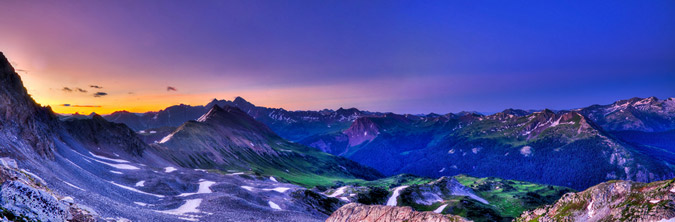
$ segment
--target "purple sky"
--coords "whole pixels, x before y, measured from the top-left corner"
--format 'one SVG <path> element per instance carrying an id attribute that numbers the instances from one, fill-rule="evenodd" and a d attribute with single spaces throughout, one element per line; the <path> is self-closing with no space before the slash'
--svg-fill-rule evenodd
<path id="1" fill-rule="evenodd" d="M 609 103 L 619 99 L 654 96 L 662 98 L 675 96 L 675 1 L 566 1 L 560 2 L 454 1 L 450 2 L 386 1 L 39 1 L 11 1 L 4 1 L 0 10 L 0 48 L 19 69 L 29 91 L 40 103 L 53 106 L 57 112 L 107 112 L 124 109 L 141 112 L 181 103 L 204 104 L 214 98 L 230 99 L 239 95 L 258 105 L 296 109 L 316 109 L 346 107 L 403 113 L 443 113 L 470 110 L 493 112 L 508 108 L 536 109 L 543 108 L 562 109 Z M 63 87 L 86 89 L 87 93 L 69 92 Z M 94 97 L 98 91 L 108 95 Z M 88 85 L 101 85 L 101 90 Z M 59 104 L 73 104 L 67 108 Z"/>

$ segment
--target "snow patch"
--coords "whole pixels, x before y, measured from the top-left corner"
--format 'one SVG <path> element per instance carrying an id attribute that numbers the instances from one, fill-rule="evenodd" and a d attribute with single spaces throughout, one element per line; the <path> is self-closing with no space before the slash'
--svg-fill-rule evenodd
<path id="1" fill-rule="evenodd" d="M 483 149 L 480 147 L 474 147 L 476 148 L 472 148 L 472 152 L 475 154 L 476 154 L 481 150 Z"/>
<path id="2" fill-rule="evenodd" d="M 271 175 L 269 179 L 274 182 L 279 182 L 273 177 Z"/>
<path id="3" fill-rule="evenodd" d="M 110 170 L 109 172 L 116 174 L 122 175 L 123 173 L 122 172 Z"/>
<path id="4" fill-rule="evenodd" d="M 149 204 L 145 203 L 139 202 L 135 202 L 133 203 L 141 206 L 146 206 Z"/>
<path id="5" fill-rule="evenodd" d="M 279 187 L 275 187 L 277 188 L 265 189 L 262 190 L 266 191 L 275 191 L 281 193 L 283 193 L 292 188 Z"/>
<path id="6" fill-rule="evenodd" d="M 649 202 L 653 204 L 659 203 L 661 200 L 650 200 Z"/>
<path id="7" fill-rule="evenodd" d="M 128 170 L 138 170 L 141 169 L 137 167 L 132 165 L 126 164 L 117 164 L 109 163 L 95 159 L 91 159 L 99 163 L 101 163 L 117 169 Z"/>
<path id="8" fill-rule="evenodd" d="M 344 193 L 344 192 L 347 187 L 348 186 L 344 186 L 339 188 L 332 194 L 327 196 L 330 197 L 336 197 Z"/>
<path id="9" fill-rule="evenodd" d="M 134 185 L 137 187 L 144 187 L 145 181 L 146 180 L 142 180 L 138 182 Z"/>
<path id="10" fill-rule="evenodd" d="M 156 211 L 156 212 L 174 215 L 181 216 L 185 216 L 180 219 L 195 221 L 198 221 L 195 215 L 187 215 L 190 214 L 200 213 L 200 210 L 196 209 L 201 205 L 202 199 L 190 199 L 192 200 L 187 200 L 186 203 L 175 209 L 170 210 Z"/>
<path id="11" fill-rule="evenodd" d="M 199 187 L 197 192 L 191 193 L 184 193 L 177 196 L 187 196 L 197 194 L 201 194 L 212 193 L 210 187 L 216 183 L 216 182 L 203 180 L 199 183 Z"/>
<path id="12" fill-rule="evenodd" d="M 280 206 L 275 203 L 271 201 L 268 201 L 269 206 L 273 209 L 280 210 L 281 210 Z"/>
<path id="13" fill-rule="evenodd" d="M 389 206 L 397 206 L 397 197 L 399 196 L 399 192 L 404 189 L 408 187 L 409 186 L 400 186 L 395 188 L 392 195 L 388 200 L 386 205 Z"/>
<path id="14" fill-rule="evenodd" d="M 159 144 L 162 144 L 168 142 L 173 136 L 173 134 L 170 134 L 166 136 L 160 140 Z"/>
<path id="15" fill-rule="evenodd" d="M 440 173 L 444 172 L 446 169 L 444 166 L 443 168 L 438 171 Z"/>
<path id="16" fill-rule="evenodd" d="M 560 120 L 562 119 L 562 116 L 560 117 L 555 121 L 552 123 L 550 127 L 554 127 L 560 124 Z"/>
<path id="17" fill-rule="evenodd" d="M 72 187 L 82 191 L 86 191 L 85 190 L 77 186 L 65 181 L 63 181 L 65 184 Z"/>
<path id="18" fill-rule="evenodd" d="M 175 167 L 167 167 L 165 168 L 164 169 L 165 173 L 169 173 L 173 172 L 177 170 Z"/>
<path id="19" fill-rule="evenodd" d="M 70 203 L 74 203 L 74 201 L 73 197 L 67 196 L 65 197 L 64 197 L 60 200 Z"/>
<path id="20" fill-rule="evenodd" d="M 117 159 L 111 158 L 106 157 L 97 155 L 91 152 L 89 152 L 89 154 L 96 158 L 109 161 L 120 163 L 129 163 L 129 161 L 121 159 Z"/>
<path id="21" fill-rule="evenodd" d="M 532 153 L 532 147 L 530 146 L 525 146 L 520 149 L 520 152 L 523 156 L 527 156 L 526 157 L 531 155 Z"/>
<path id="22" fill-rule="evenodd" d="M 592 207 L 594 203 L 594 200 L 592 200 L 587 207 L 588 215 L 588 216 L 592 218 L 594 216 L 595 212 L 593 208 Z"/>
<path id="23" fill-rule="evenodd" d="M 439 213 L 439 214 L 446 208 L 448 204 L 444 204 L 440 206 L 440 207 L 433 211 L 435 213 Z"/>
<path id="24" fill-rule="evenodd" d="M 249 186 L 240 186 L 240 187 L 249 191 L 253 191 L 254 188 Z"/>
<path id="25" fill-rule="evenodd" d="M 110 183 L 124 189 L 135 192 L 147 195 L 149 195 L 161 198 L 165 197 L 166 196 L 155 194 L 149 193 L 135 189 L 135 188 L 130 187 L 119 184 L 116 183 L 112 181 L 107 181 Z"/>

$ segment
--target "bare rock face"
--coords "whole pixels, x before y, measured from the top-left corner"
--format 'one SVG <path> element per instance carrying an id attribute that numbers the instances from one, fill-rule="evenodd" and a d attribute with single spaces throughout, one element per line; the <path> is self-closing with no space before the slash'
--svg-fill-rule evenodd
<path id="1" fill-rule="evenodd" d="M 23 86 L 21 79 L 4 55 L 0 51 L 0 143 L 10 147 L 0 147 L 0 155 L 5 156 L 10 156 L 18 158 L 24 158 L 34 152 L 41 156 L 49 159 L 53 158 L 53 151 L 54 147 L 53 138 L 57 134 L 52 131 L 58 125 L 58 120 L 49 107 L 41 107 L 28 95 L 27 91 Z M 20 153 L 14 152 L 18 150 Z"/>
<path id="2" fill-rule="evenodd" d="M 525 212 L 515 221 L 530 221 L 534 220 L 542 222 L 553 221 L 665 221 L 675 220 L 675 180 L 653 182 L 648 184 L 626 181 L 612 181 L 600 184 L 578 193 L 569 193 L 564 196 L 554 204 L 530 211 Z"/>
<path id="3" fill-rule="evenodd" d="M 10 166 L 0 165 L 0 202 L 1 216 L 12 221 L 21 221 L 26 220 L 31 221 L 35 220 L 42 221 L 79 221 L 83 222 L 96 221 L 98 217 L 96 213 L 83 206 L 74 203 L 70 197 L 60 197 L 54 194 L 50 191 L 41 183 L 42 179 L 33 177 L 20 169 Z M 9 158 L 2 158 L 6 160 Z"/>
<path id="4" fill-rule="evenodd" d="M 431 212 L 421 212 L 415 211 L 410 207 L 399 207 L 375 205 L 365 205 L 353 203 L 345 205 L 333 213 L 326 221 L 331 222 L 393 222 L 397 221 L 418 222 L 454 222 L 469 221 L 459 216 L 444 215 Z"/>

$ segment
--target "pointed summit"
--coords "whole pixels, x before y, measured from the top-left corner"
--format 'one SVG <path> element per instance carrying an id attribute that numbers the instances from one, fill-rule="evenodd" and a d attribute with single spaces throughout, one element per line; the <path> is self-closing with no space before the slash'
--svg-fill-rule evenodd
<path id="1" fill-rule="evenodd" d="M 234 100 L 233 102 L 238 106 L 240 106 L 244 105 L 249 106 L 250 104 L 250 106 L 254 105 L 243 98 L 239 96 L 237 96 Z"/>
<path id="2" fill-rule="evenodd" d="M 0 99 L 0 104 L 7 108 L 23 108 L 27 106 L 36 106 L 34 100 L 28 95 L 27 91 L 24 87 L 21 79 L 2 52 L 0 52 Z"/>
<path id="3" fill-rule="evenodd" d="M 0 130 L 0 144 L 17 144 L 18 152 L 9 150 L 0 149 L 0 155 L 6 155 L 13 156 L 22 155 L 29 156 L 33 154 L 31 150 L 43 157 L 53 158 L 54 140 L 55 134 L 54 129 L 58 127 L 58 120 L 49 107 L 41 107 L 28 95 L 27 91 L 24 87 L 20 77 L 12 66 L 7 58 L 0 51 L 0 123 L 2 123 Z M 5 137 L 2 135 L 17 135 L 13 137 Z"/>
<path id="4" fill-rule="evenodd" d="M 199 118 L 196 120 L 199 122 L 204 122 L 212 118 L 217 115 L 219 115 L 225 111 L 224 109 L 217 105 L 213 105 L 210 110 Z"/>

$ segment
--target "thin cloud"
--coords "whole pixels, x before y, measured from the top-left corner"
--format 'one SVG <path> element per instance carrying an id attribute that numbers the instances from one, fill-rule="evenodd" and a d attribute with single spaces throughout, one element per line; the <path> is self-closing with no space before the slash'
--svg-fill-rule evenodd
<path id="1" fill-rule="evenodd" d="M 70 88 L 68 87 L 64 87 L 63 86 L 62 91 L 67 92 L 71 92 L 74 91 Z"/>
<path id="2" fill-rule="evenodd" d="M 78 91 L 82 93 L 87 93 L 88 91 L 81 88 L 76 88 L 77 90 Z"/>
<path id="3" fill-rule="evenodd" d="M 77 105 L 65 104 L 61 104 L 61 106 L 68 107 L 78 107 L 95 108 L 99 108 L 103 106 L 98 105 Z"/>
<path id="4" fill-rule="evenodd" d="M 97 92 L 92 95 L 95 97 L 100 97 L 108 95 L 106 92 Z"/>
<path id="5" fill-rule="evenodd" d="M 175 87 L 169 86 L 167 87 L 167 91 L 177 91 L 177 89 Z"/>
<path id="6" fill-rule="evenodd" d="M 90 85 L 89 87 L 91 88 L 102 89 L 103 87 L 102 86 L 94 85 Z"/>

